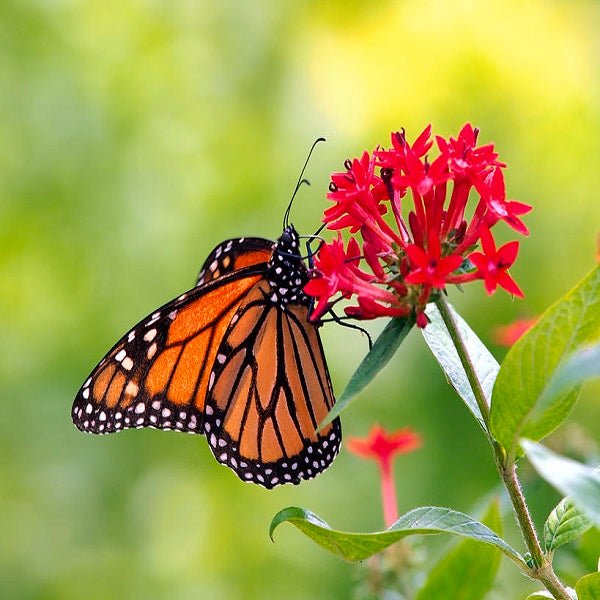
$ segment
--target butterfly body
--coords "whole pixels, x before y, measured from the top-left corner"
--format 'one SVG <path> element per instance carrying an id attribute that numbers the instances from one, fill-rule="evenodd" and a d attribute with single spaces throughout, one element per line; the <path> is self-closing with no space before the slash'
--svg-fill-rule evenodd
<path id="1" fill-rule="evenodd" d="M 299 237 L 292 225 L 287 227 L 276 242 L 258 238 L 230 239 L 213 249 L 200 272 L 196 287 L 163 306 L 130 330 L 101 361 L 78 393 L 71 413 L 76 427 L 90 433 L 109 433 L 128 428 L 150 427 L 204 434 L 217 460 L 233 469 L 240 478 L 270 488 L 283 483 L 296 483 L 315 476 L 329 466 L 339 450 L 342 430 L 338 419 L 318 434 L 315 430 L 335 402 L 316 323 L 309 321 L 310 300 L 302 290 L 309 276 L 299 250 Z"/>

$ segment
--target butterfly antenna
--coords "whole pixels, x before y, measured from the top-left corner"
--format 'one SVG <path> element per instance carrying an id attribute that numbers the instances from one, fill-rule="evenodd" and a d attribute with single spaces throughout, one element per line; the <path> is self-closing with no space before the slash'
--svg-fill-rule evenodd
<path id="1" fill-rule="evenodd" d="M 318 137 L 312 145 L 300 174 L 293 193 L 286 210 L 284 214 L 283 225 L 284 230 L 289 224 L 289 216 L 294 199 L 298 191 L 303 183 L 310 185 L 307 179 L 303 179 L 303 176 L 312 154 L 315 148 L 318 143 L 327 141 L 322 137 Z"/>

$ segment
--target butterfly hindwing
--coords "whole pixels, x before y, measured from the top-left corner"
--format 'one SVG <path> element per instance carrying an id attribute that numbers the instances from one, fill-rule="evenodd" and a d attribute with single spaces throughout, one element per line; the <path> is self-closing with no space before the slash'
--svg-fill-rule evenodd
<path id="1" fill-rule="evenodd" d="M 73 421 L 79 429 L 92 433 L 109 433 L 132 427 L 150 427 L 202 433 L 206 389 L 219 344 L 233 315 L 242 299 L 264 274 L 264 265 L 255 265 L 195 288 L 157 310 L 139 323 L 120 340 L 97 366 L 77 394 L 72 410 Z"/>
<path id="2" fill-rule="evenodd" d="M 341 427 L 338 419 L 317 433 L 316 429 L 334 404 L 334 397 L 317 327 L 308 320 L 308 307 L 300 303 L 290 304 L 283 310 L 269 300 L 270 286 L 261 280 L 239 306 L 217 351 L 217 360 L 210 376 L 206 406 L 204 428 L 211 448 L 217 460 L 233 469 L 241 479 L 271 488 L 282 483 L 298 483 L 304 479 L 309 479 L 326 469 L 338 453 L 341 439 Z"/>
<path id="3" fill-rule="evenodd" d="M 267 263 L 271 256 L 273 251 L 274 242 L 262 238 L 248 237 L 227 240 L 216 246 L 206 259 L 197 277 L 196 286 L 200 286 L 208 282 L 243 268 L 262 263 Z"/>

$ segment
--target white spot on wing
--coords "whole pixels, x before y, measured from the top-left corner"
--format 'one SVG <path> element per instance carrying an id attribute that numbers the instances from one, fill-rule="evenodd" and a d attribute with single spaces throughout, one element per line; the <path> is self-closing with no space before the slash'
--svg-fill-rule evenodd
<path id="1" fill-rule="evenodd" d="M 129 381 L 125 388 L 125 393 L 130 396 L 135 397 L 138 393 L 139 389 L 137 384 L 133 381 Z"/>
<path id="2" fill-rule="evenodd" d="M 151 342 L 156 336 L 157 332 L 156 328 L 153 328 L 148 331 L 144 336 L 144 340 L 148 342 Z"/>

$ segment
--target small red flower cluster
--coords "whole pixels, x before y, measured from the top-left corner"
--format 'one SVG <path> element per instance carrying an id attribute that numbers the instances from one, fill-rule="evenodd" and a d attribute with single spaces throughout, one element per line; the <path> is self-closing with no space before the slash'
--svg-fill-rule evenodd
<path id="1" fill-rule="evenodd" d="M 370 319 L 382 316 L 406 316 L 412 314 L 420 327 L 426 327 L 425 306 L 434 294 L 449 284 L 460 284 L 482 278 L 489 295 L 499 286 L 520 298 L 524 295 L 507 271 L 517 258 L 518 242 L 512 241 L 497 249 L 490 229 L 501 220 L 519 233 L 528 236 L 528 230 L 519 217 L 531 211 L 531 206 L 507 198 L 502 170 L 506 165 L 500 162 L 492 144 L 476 146 L 479 131 L 467 123 L 456 138 L 435 137 L 440 154 L 431 163 L 426 156 L 433 144 L 430 125 L 421 133 L 412 145 L 407 141 L 404 130 L 391 134 L 392 147 L 363 153 L 362 157 L 345 161 L 346 172 L 332 174 L 328 197 L 334 204 L 323 213 L 327 228 L 338 231 L 337 239 L 321 245 L 305 292 L 318 300 L 312 318 L 318 320 L 338 299 L 356 297 L 357 305 L 345 308 L 346 315 L 360 319 Z M 479 197 L 469 222 L 465 213 L 471 191 Z M 413 210 L 403 211 L 410 190 L 412 197 Z M 349 230 L 350 238 L 346 245 L 340 230 Z M 449 182 L 453 188 L 447 203 Z M 360 267 L 364 260 L 369 270 Z M 475 251 L 480 241 L 482 251 Z"/>
<path id="2" fill-rule="evenodd" d="M 401 429 L 394 432 L 387 432 L 380 426 L 373 426 L 367 438 L 351 437 L 348 442 L 348 449 L 353 453 L 362 458 L 376 461 L 380 471 L 384 517 L 387 527 L 391 526 L 398 518 L 398 512 L 392 462 L 396 455 L 407 453 L 419 448 L 422 443 L 421 436 L 408 428 Z"/>
<path id="3" fill-rule="evenodd" d="M 515 343 L 530 329 L 534 326 L 538 319 L 535 317 L 533 318 L 527 318 L 519 319 L 509 324 L 495 327 L 492 331 L 492 340 L 498 345 L 508 347 L 512 346 Z"/>

